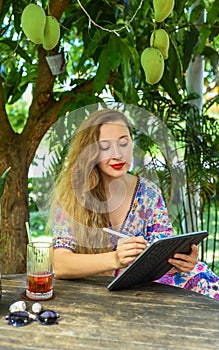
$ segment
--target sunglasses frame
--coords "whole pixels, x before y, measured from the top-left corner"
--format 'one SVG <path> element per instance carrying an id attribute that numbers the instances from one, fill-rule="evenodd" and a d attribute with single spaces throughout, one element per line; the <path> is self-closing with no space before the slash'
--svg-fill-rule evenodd
<path id="1" fill-rule="evenodd" d="M 16 327 L 20 327 L 25 326 L 36 320 L 37 321 L 42 325 L 51 325 L 58 324 L 57 320 L 60 316 L 59 314 L 54 311 L 50 309 L 46 309 L 41 311 L 35 315 L 32 314 L 25 310 L 26 311 L 18 311 L 12 312 L 8 315 L 5 317 L 8 322 L 8 324 L 13 326 Z"/>

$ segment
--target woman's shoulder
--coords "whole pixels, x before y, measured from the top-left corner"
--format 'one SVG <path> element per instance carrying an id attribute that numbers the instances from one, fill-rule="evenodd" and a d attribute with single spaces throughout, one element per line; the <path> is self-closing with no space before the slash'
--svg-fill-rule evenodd
<path id="1" fill-rule="evenodd" d="M 160 188 L 153 181 L 147 178 L 142 176 L 138 176 L 139 185 L 145 189 L 145 191 L 150 189 L 160 194 L 161 192 Z"/>

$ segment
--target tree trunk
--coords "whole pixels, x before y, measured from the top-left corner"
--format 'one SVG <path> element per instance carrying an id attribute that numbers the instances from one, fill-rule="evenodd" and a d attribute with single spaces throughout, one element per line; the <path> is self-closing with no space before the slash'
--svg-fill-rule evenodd
<path id="1" fill-rule="evenodd" d="M 14 139 L 11 145 L 4 154 L 1 154 L 1 160 L 9 166 L 11 166 L 11 170 L 8 176 L 5 189 L 1 201 L 1 217 L 0 234 L 1 240 L 0 251 L 2 254 L 2 272 L 6 274 L 15 273 L 24 273 L 26 269 L 26 252 L 27 236 L 25 226 L 25 222 L 29 220 L 28 201 L 28 170 L 26 162 L 26 156 L 24 146 L 19 144 L 20 138 L 18 134 Z"/>

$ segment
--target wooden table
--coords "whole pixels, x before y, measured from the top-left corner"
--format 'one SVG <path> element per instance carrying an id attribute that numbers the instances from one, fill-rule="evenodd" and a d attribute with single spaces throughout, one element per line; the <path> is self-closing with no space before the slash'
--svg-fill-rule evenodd
<path id="1" fill-rule="evenodd" d="M 2 276 L 2 296 L 0 304 L 0 349 L 23 349 L 35 349 L 39 350 L 44 349 L 60 350 L 65 349 L 84 349 L 89 350 L 94 349 L 103 350 L 107 349 L 120 350 L 152 349 L 161 350 L 166 349 L 201 350 L 219 349 L 219 302 L 195 293 L 172 287 L 154 283 L 129 290 L 114 292 L 109 292 L 105 286 L 111 281 L 111 277 L 95 277 L 76 281 L 60 280 L 54 280 L 55 298 L 48 301 L 41 302 L 44 308 L 52 308 L 61 315 L 58 325 L 44 326 L 34 322 L 26 326 L 17 328 L 9 325 L 5 319 L 10 304 L 21 299 L 20 295 L 25 289 L 25 275 Z M 32 301 L 26 301 L 28 310 L 31 311 Z"/>

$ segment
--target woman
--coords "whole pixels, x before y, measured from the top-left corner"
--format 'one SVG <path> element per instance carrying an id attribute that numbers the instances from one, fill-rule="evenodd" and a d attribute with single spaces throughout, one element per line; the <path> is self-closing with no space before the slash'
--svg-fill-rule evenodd
<path id="1" fill-rule="evenodd" d="M 53 233 L 54 241 L 54 274 L 56 278 L 82 278 L 87 276 L 99 274 L 116 275 L 129 264 L 156 238 L 161 238 L 173 234 L 166 207 L 159 188 L 148 179 L 133 175 L 128 172 L 132 159 L 132 148 L 131 129 L 127 118 L 119 111 L 108 109 L 104 109 L 95 112 L 83 122 L 72 142 L 55 187 L 51 208 L 52 219 L 54 223 Z M 198 254 L 198 248 L 193 243 L 190 254 L 176 254 L 169 262 L 173 267 L 169 272 L 161 278 L 158 282 L 177 286 L 195 291 L 219 300 L 219 278 L 208 268 L 206 264 L 197 262 Z M 118 240 L 118 236 L 104 232 L 103 227 L 109 227 L 118 232 L 125 234 L 130 238 L 126 240 Z"/>

